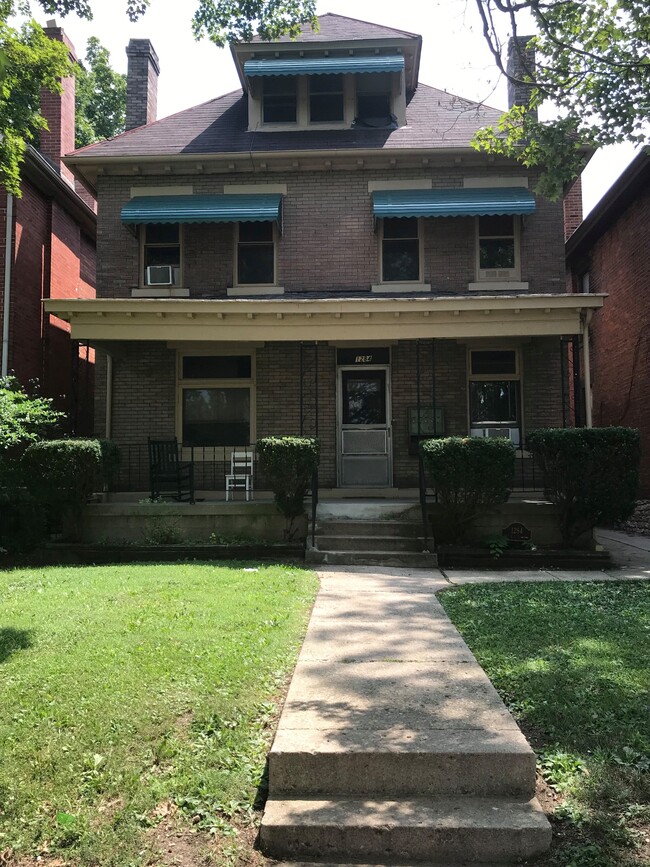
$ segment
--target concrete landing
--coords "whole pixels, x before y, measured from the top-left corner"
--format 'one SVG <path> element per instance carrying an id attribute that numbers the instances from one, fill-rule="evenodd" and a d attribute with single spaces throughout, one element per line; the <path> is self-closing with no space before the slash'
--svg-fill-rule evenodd
<path id="1" fill-rule="evenodd" d="M 374 568 L 359 569 L 330 568 L 319 571 L 321 586 L 269 757 L 269 796 L 260 834 L 262 849 L 271 857 L 296 861 L 359 861 L 378 864 L 430 863 L 443 864 L 512 862 L 544 852 L 550 844 L 550 826 L 534 798 L 535 756 L 509 712 L 434 595 L 450 583 L 438 570 Z"/>

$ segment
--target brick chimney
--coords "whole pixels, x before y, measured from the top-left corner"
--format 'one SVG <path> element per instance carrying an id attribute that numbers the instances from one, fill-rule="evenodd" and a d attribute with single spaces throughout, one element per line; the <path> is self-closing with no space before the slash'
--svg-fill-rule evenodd
<path id="1" fill-rule="evenodd" d="M 510 38 L 508 45 L 507 74 L 517 80 L 515 81 L 508 80 L 508 105 L 510 109 L 516 105 L 527 106 L 534 86 L 526 82 L 526 79 L 534 75 L 536 65 L 535 50 L 533 46 L 527 47 L 533 36 L 518 36 Z M 536 110 L 533 115 L 537 117 Z"/>
<path id="2" fill-rule="evenodd" d="M 61 80 L 62 94 L 56 94 L 46 90 L 41 91 L 41 111 L 48 124 L 48 129 L 40 131 L 40 152 L 56 167 L 59 172 L 70 184 L 74 186 L 74 178 L 71 172 L 62 162 L 61 157 L 75 149 L 75 79 L 72 75 Z M 57 25 L 55 20 L 49 20 L 44 30 L 47 37 L 66 44 L 72 63 L 77 61 L 75 49 L 62 28 Z"/>
<path id="3" fill-rule="evenodd" d="M 131 39 L 126 50 L 128 61 L 127 84 L 126 125 L 127 130 L 154 122 L 157 114 L 157 81 L 160 70 L 158 57 L 149 39 Z"/>
<path id="4" fill-rule="evenodd" d="M 565 235 L 565 242 L 569 238 L 582 222 L 583 215 L 582 198 L 582 187 L 581 178 L 579 175 L 573 182 L 571 186 L 566 189 L 563 200 Z"/>

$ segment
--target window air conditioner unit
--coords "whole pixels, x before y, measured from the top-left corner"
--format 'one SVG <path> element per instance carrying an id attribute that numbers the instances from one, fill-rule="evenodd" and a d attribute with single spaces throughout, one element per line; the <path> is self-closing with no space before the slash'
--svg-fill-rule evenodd
<path id="1" fill-rule="evenodd" d="M 487 427 L 485 428 L 472 428 L 470 431 L 470 435 L 474 437 L 494 437 L 509 438 L 512 443 L 519 448 L 520 442 L 519 428 L 515 427 Z"/>
<path id="2" fill-rule="evenodd" d="M 172 285 L 173 281 L 173 273 L 171 265 L 159 265 L 157 266 L 148 266 L 146 270 L 147 281 L 147 285 Z"/>

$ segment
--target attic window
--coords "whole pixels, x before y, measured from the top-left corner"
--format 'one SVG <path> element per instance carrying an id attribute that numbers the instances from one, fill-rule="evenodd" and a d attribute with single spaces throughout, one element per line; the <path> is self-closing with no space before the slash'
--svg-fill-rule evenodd
<path id="1" fill-rule="evenodd" d="M 288 76 L 276 76 L 263 79 L 263 123 L 295 123 L 297 119 L 297 98 L 296 79 Z"/>
<path id="2" fill-rule="evenodd" d="M 379 74 L 360 74 L 357 79 L 357 107 L 355 124 L 376 128 L 382 128 L 396 125 L 396 119 L 392 113 L 391 82 L 390 74 L 383 73 Z"/>
<path id="3" fill-rule="evenodd" d="M 343 75 L 317 75 L 311 77 L 309 82 L 310 92 L 310 122 L 331 122 L 342 121 L 344 117 Z"/>

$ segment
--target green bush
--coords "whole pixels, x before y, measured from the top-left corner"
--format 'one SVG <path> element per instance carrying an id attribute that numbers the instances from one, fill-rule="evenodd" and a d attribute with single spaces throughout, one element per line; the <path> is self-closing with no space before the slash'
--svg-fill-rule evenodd
<path id="1" fill-rule="evenodd" d="M 449 438 L 425 440 L 421 445 L 422 458 L 438 496 L 438 501 L 444 506 L 441 521 L 433 530 L 440 542 L 463 542 L 468 525 L 480 511 L 507 500 L 514 473 L 515 447 L 508 439 L 500 438 L 449 437 Z"/>
<path id="2" fill-rule="evenodd" d="M 119 452 L 114 444 L 94 439 L 62 439 L 34 443 L 27 448 L 21 460 L 21 468 L 25 485 L 33 496 L 44 505 L 52 523 L 61 525 L 68 535 L 76 536 L 82 507 L 93 492 L 102 488 L 119 464 Z"/>
<path id="3" fill-rule="evenodd" d="M 546 495 L 561 508 L 561 528 L 564 545 L 570 546 L 584 533 L 599 524 L 607 525 L 626 519 L 633 512 L 637 495 L 639 480 L 640 440 L 638 430 L 618 427 L 582 429 L 542 429 L 529 433 L 526 443 L 543 471 Z"/>
<path id="4" fill-rule="evenodd" d="M 282 437 L 268 437 L 258 440 L 256 447 L 260 468 L 267 478 L 274 495 L 276 505 L 287 521 L 285 534 L 288 539 L 292 538 L 294 531 L 294 519 L 304 514 L 304 499 L 312 481 L 313 474 L 318 468 L 320 453 L 319 441 L 311 437 L 284 436 Z"/>

